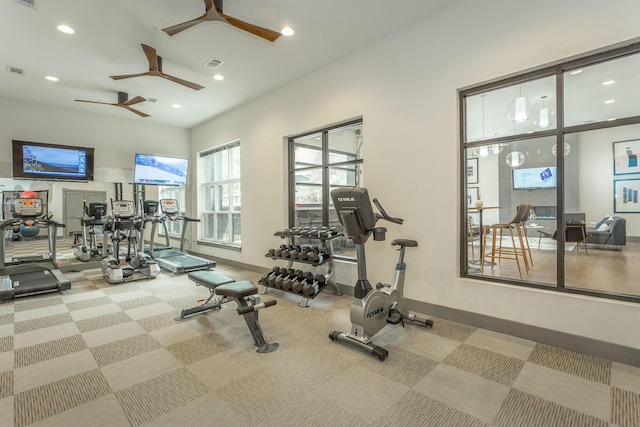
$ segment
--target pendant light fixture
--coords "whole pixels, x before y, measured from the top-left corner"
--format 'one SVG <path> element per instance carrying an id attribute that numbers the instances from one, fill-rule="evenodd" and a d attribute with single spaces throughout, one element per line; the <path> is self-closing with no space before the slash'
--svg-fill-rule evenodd
<path id="1" fill-rule="evenodd" d="M 546 106 L 545 103 L 547 97 L 546 95 L 541 97 L 541 106 L 536 115 L 534 122 L 535 125 L 543 129 L 548 127 L 555 122 L 555 111 Z"/>
<path id="2" fill-rule="evenodd" d="M 487 157 L 493 153 L 494 145 L 486 145 L 482 146 L 476 147 L 472 149 L 472 157 Z M 482 137 L 478 139 L 483 141 L 486 137 L 485 136 L 485 98 L 486 94 L 481 94 L 480 96 L 482 100 Z"/>
<path id="3" fill-rule="evenodd" d="M 505 160 L 508 166 L 515 168 L 520 166 L 525 162 L 525 157 L 523 153 L 517 150 L 517 142 L 514 141 L 514 150 L 507 154 Z M 514 135 L 515 131 L 516 123 L 514 123 Z"/>
<path id="4" fill-rule="evenodd" d="M 507 109 L 507 115 L 508 119 L 516 123 L 522 123 L 528 120 L 532 117 L 534 108 L 534 104 L 533 100 L 526 97 L 522 96 L 522 88 L 520 85 L 520 95 L 513 101 L 509 105 Z"/>
<path id="5" fill-rule="evenodd" d="M 565 142 L 563 145 L 563 155 L 566 156 L 570 153 L 571 149 L 570 145 L 569 144 Z M 557 144 L 554 144 L 552 147 L 552 152 L 553 156 L 557 156 Z"/>

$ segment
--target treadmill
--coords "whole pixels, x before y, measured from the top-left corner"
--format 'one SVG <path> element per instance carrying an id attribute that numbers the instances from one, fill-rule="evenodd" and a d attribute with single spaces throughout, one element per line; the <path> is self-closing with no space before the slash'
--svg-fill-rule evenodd
<path id="1" fill-rule="evenodd" d="M 150 238 L 150 249 L 149 254 L 155 259 L 159 266 L 175 274 L 179 274 L 202 270 L 207 270 L 216 266 L 215 261 L 197 257 L 188 253 L 184 248 L 186 237 L 187 225 L 191 222 L 200 222 L 200 219 L 194 219 L 179 215 L 178 202 L 174 199 L 160 199 L 160 206 L 162 214 L 158 221 L 153 221 Z M 168 240 L 168 228 L 166 225 L 168 221 L 183 221 L 180 247 L 179 251 L 175 249 L 155 250 L 154 243 L 155 234 L 158 223 L 162 222 Z"/>
<path id="2" fill-rule="evenodd" d="M 71 289 L 71 283 L 58 268 L 56 257 L 56 237 L 57 229 L 65 226 L 56 222 L 47 217 L 43 217 L 43 204 L 41 199 L 34 199 L 16 199 L 13 203 L 14 208 L 13 212 L 14 218 L 0 222 L 0 227 L 4 235 L 4 230 L 25 226 L 30 227 L 42 225 L 46 226 L 48 231 L 49 258 L 42 257 L 45 262 L 27 262 L 19 264 L 5 265 L 5 238 L 0 243 L 0 300 L 9 300 L 18 297 L 34 295 L 51 292 L 64 291 Z"/>

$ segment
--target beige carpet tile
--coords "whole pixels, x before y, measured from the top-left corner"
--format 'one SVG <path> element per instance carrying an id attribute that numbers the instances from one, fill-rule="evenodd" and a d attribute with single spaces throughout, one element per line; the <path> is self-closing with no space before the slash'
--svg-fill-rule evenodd
<path id="1" fill-rule="evenodd" d="M 181 288 L 181 286 L 176 283 L 174 284 L 163 284 L 156 286 L 150 287 L 146 289 L 149 293 L 156 295 L 164 293 L 176 291 L 176 290 Z M 195 283 L 189 281 L 189 283 L 193 283 L 195 287 Z"/>
<path id="2" fill-rule="evenodd" d="M 149 332 L 176 324 L 175 318 L 179 313 L 164 313 L 158 315 L 140 319 L 136 322 L 148 332 Z"/>
<path id="3" fill-rule="evenodd" d="M 477 328 L 475 327 L 456 322 L 449 321 L 442 319 L 437 319 L 437 323 L 435 320 L 433 327 L 428 331 L 431 333 L 460 342 L 464 341 L 475 332 Z"/>
<path id="4" fill-rule="evenodd" d="M 64 324 L 65 323 L 73 322 L 72 316 L 68 313 L 62 313 L 56 315 L 38 318 L 24 321 L 16 322 L 14 326 L 16 335 L 17 334 L 23 333 L 40 329 Z"/>
<path id="5" fill-rule="evenodd" d="M 447 357 L 443 362 L 450 365 L 493 381 L 510 386 L 516 379 L 525 362 L 508 356 L 468 345 L 462 344 Z"/>
<path id="6" fill-rule="evenodd" d="M 87 349 L 86 345 L 80 334 L 58 339 L 22 348 L 19 348 L 14 351 L 14 361 L 16 369 L 37 363 L 78 352 Z"/>
<path id="7" fill-rule="evenodd" d="M 393 345 L 437 361 L 442 361 L 457 348 L 460 346 L 460 342 L 434 334 L 424 327 L 417 327 L 415 328 L 407 328 L 397 330 L 397 336 L 393 343 Z M 376 336 L 373 343 L 377 344 Z"/>
<path id="8" fill-rule="evenodd" d="M 371 424 L 372 427 L 405 427 L 409 426 L 416 427 L 430 427 L 434 426 L 443 427 L 485 427 L 487 424 L 469 415 L 448 406 L 431 398 L 414 391 L 409 391 L 397 402 L 381 417 Z"/>
<path id="9" fill-rule="evenodd" d="M 413 386 L 414 390 L 483 421 L 489 423 L 493 420 L 504 401 L 510 389 L 509 387 L 448 365 L 441 363 L 419 382 Z"/>
<path id="10" fill-rule="evenodd" d="M 612 397 L 611 422 L 622 427 L 636 427 L 640 426 L 640 394 L 637 394 L 630 391 L 612 387 Z"/>
<path id="11" fill-rule="evenodd" d="M 579 353 L 564 349 L 543 344 L 537 344 L 534 349 L 528 360 L 529 362 L 533 363 L 581 377 L 608 385 L 610 383 L 611 361 L 604 359 Z"/>
<path id="12" fill-rule="evenodd" d="M 411 388 L 414 385 L 432 371 L 439 363 L 433 360 L 402 349 L 397 347 L 389 346 L 385 348 L 389 351 L 389 356 L 382 364 L 374 357 L 363 358 L 361 366 L 371 371 Z"/>
<path id="13" fill-rule="evenodd" d="M 69 311 L 73 311 L 83 309 L 91 308 L 112 303 L 112 300 L 108 297 L 105 296 L 101 297 L 84 300 L 73 302 L 67 302 L 66 304 Z"/>
<path id="14" fill-rule="evenodd" d="M 14 396 L 10 396 L 0 400 L 0 425 L 10 427 L 14 425 Z"/>
<path id="15" fill-rule="evenodd" d="M 613 362 L 611 372 L 611 380 L 610 384 L 611 386 L 631 391 L 640 395 L 640 367 L 636 367 L 615 362 Z"/>
<path id="16" fill-rule="evenodd" d="M 13 347 L 14 338 L 12 335 L 10 336 L 0 337 L 0 352 L 4 352 L 13 350 L 14 346 Z"/>
<path id="17" fill-rule="evenodd" d="M 114 303 L 108 304 L 90 308 L 82 309 L 70 312 L 73 318 L 76 322 L 87 319 L 122 312 L 122 310 Z"/>
<path id="18" fill-rule="evenodd" d="M 116 392 L 116 396 L 120 402 L 128 419 L 133 426 L 137 426 L 169 412 L 186 404 L 208 393 L 208 389 L 198 381 L 196 377 L 183 367 L 151 379 Z M 212 420 L 216 415 L 212 413 Z"/>
<path id="19" fill-rule="evenodd" d="M 192 308 L 203 303 L 198 300 L 205 300 L 209 296 L 203 297 L 199 297 L 194 294 L 193 295 L 187 296 L 177 299 L 168 300 L 166 301 L 174 307 L 179 311 L 186 308 Z"/>
<path id="20" fill-rule="evenodd" d="M 470 345 L 506 355 L 512 357 L 524 360 L 527 360 L 535 347 L 536 343 L 532 341 L 478 328 L 471 336 L 464 341 L 464 343 Z"/>
<path id="21" fill-rule="evenodd" d="M 299 382 L 277 370 L 272 368 L 266 368 L 255 373 L 249 377 L 243 377 L 215 391 L 217 395 L 233 408 L 235 412 L 247 420 L 250 424 L 254 425 L 261 422 L 290 405 L 294 405 L 304 396 L 305 390 Z"/>
<path id="22" fill-rule="evenodd" d="M 64 304 L 60 304 L 58 305 L 54 305 L 47 307 L 37 308 L 29 310 L 16 312 L 14 318 L 16 322 L 29 320 L 34 319 L 41 317 L 45 317 L 50 316 L 57 314 L 68 313 L 68 310 Z"/>
<path id="23" fill-rule="evenodd" d="M 0 315 L 0 325 L 12 324 L 14 321 L 14 314 L 12 313 L 8 313 L 10 314 L 6 314 Z"/>
<path id="24" fill-rule="evenodd" d="M 193 363 L 234 347 L 233 343 L 214 331 L 201 336 L 178 342 L 167 347 L 168 350 L 179 360 L 186 365 Z"/>
<path id="25" fill-rule="evenodd" d="M 169 304 L 163 301 L 163 302 L 153 304 L 127 310 L 126 309 L 126 313 L 133 319 L 137 321 L 144 318 L 154 316 L 165 313 L 175 313 L 175 308 Z"/>
<path id="26" fill-rule="evenodd" d="M 295 403 L 288 406 L 265 421 L 260 423 L 260 427 L 289 427 L 314 426 L 367 427 L 367 423 L 330 400 L 318 395 L 303 395 Z"/>
<path id="27" fill-rule="evenodd" d="M 113 295 L 131 292 L 134 291 L 138 291 L 142 289 L 134 283 L 124 283 L 122 284 L 114 284 L 104 288 L 101 290 L 107 295 Z M 101 282 L 106 280 L 100 275 Z"/>
<path id="28" fill-rule="evenodd" d="M 89 348 L 97 347 L 105 344 L 143 334 L 146 332 L 143 328 L 134 321 L 128 321 L 130 322 L 121 323 L 111 326 L 83 333 L 82 334 L 84 340 Z"/>
<path id="29" fill-rule="evenodd" d="M 119 402 L 113 393 L 78 406 L 30 425 L 29 427 L 131 427 Z"/>
<path id="30" fill-rule="evenodd" d="M 101 371 L 114 391 L 120 390 L 150 379 L 157 376 L 183 367 L 184 365 L 175 358 L 166 349 L 162 348 L 101 367 Z"/>
<path id="31" fill-rule="evenodd" d="M 13 370 L 8 371 L 0 372 L 0 399 L 13 395 Z"/>
<path id="32" fill-rule="evenodd" d="M 12 351 L 7 351 L 5 352 L 0 352 L 0 372 L 8 371 L 14 369 L 14 352 Z"/>
<path id="33" fill-rule="evenodd" d="M 104 366 L 124 360 L 142 354 L 162 348 L 162 347 L 154 338 L 147 334 L 139 335 L 91 348 L 92 353 L 99 366 Z"/>
<path id="34" fill-rule="evenodd" d="M 117 305 L 123 310 L 129 310 L 147 306 L 158 303 L 163 301 L 154 296 L 145 296 L 147 297 L 138 298 L 124 301 L 116 302 Z"/>
<path id="35" fill-rule="evenodd" d="M 63 300 L 61 296 L 48 296 L 44 297 L 33 297 L 30 299 L 21 300 L 15 302 L 15 312 L 19 312 L 31 310 L 40 308 L 49 307 L 56 305 L 64 304 Z"/>
<path id="36" fill-rule="evenodd" d="M 81 320 L 77 321 L 76 323 L 80 331 L 83 333 L 105 328 L 116 325 L 124 323 L 131 322 L 132 320 L 126 313 L 122 312 L 113 313 Z"/>
<path id="37" fill-rule="evenodd" d="M 76 352 L 19 368 L 14 370 L 14 394 L 22 392 L 86 372 L 97 369 L 98 366 L 89 349 Z"/>
<path id="38" fill-rule="evenodd" d="M 607 427 L 608 423 L 604 420 L 593 417 L 562 406 L 556 403 L 533 396 L 518 390 L 512 389 L 492 424 L 497 427 L 511 427 L 566 426 L 593 427 Z"/>
<path id="39" fill-rule="evenodd" d="M 111 393 L 109 386 L 99 370 L 96 369 L 39 387 L 15 395 L 15 427 L 23 427 L 36 422 L 92 401 Z"/>
<path id="40" fill-rule="evenodd" d="M 71 337 L 80 333 L 80 332 L 74 321 L 58 325 L 41 328 L 15 335 L 14 336 L 14 349 L 22 348 L 31 346 L 54 340 Z"/>

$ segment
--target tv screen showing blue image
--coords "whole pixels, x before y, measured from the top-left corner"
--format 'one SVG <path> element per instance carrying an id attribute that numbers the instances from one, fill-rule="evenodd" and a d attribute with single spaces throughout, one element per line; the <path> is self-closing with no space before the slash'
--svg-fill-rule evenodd
<path id="1" fill-rule="evenodd" d="M 557 188 L 557 180 L 556 167 L 552 166 L 547 167 L 526 168 L 518 169 L 513 169 L 513 188 L 517 190 L 522 189 L 530 190 L 532 189 Z"/>
<path id="2" fill-rule="evenodd" d="M 136 154 L 134 168 L 134 184 L 154 185 L 181 186 L 186 186 L 188 170 L 188 159 L 144 154 Z"/>
<path id="3" fill-rule="evenodd" d="M 13 140 L 13 178 L 19 178 L 53 180 L 73 180 L 88 181 L 93 180 L 93 165 L 94 149 L 86 147 L 66 146 L 53 144 L 19 141 Z"/>

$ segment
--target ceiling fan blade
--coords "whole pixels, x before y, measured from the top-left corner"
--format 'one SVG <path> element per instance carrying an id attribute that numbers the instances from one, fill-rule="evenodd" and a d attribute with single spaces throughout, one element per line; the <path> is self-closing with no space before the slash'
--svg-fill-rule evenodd
<path id="1" fill-rule="evenodd" d="M 126 75 L 122 75 L 110 76 L 112 79 L 117 80 L 130 78 L 143 76 L 150 75 L 151 75 L 150 72 L 147 72 L 143 73 Z"/>
<path id="2" fill-rule="evenodd" d="M 171 36 L 188 29 L 200 23 L 209 21 L 209 19 L 202 19 L 207 16 L 206 14 L 198 18 L 188 21 L 169 27 L 163 29 L 161 30 Z"/>
<path id="3" fill-rule="evenodd" d="M 227 22 L 233 26 L 248 32 L 271 42 L 273 42 L 279 38 L 282 34 L 278 32 L 271 30 L 255 25 L 247 23 L 236 18 L 230 16 L 218 11 L 219 15 L 224 18 Z"/>
<path id="4" fill-rule="evenodd" d="M 142 102 L 146 102 L 146 99 L 140 96 L 137 96 L 132 99 L 127 101 L 128 102 L 123 103 L 123 105 L 128 105 L 128 106 L 136 104 Z"/>
<path id="5" fill-rule="evenodd" d="M 163 73 L 159 75 L 166 79 L 185 86 L 195 90 L 199 90 L 204 88 L 204 86 L 199 85 L 179 78 Z"/>
<path id="6" fill-rule="evenodd" d="M 118 105 L 116 104 L 103 102 L 93 101 L 87 100 L 75 99 L 76 102 L 80 102 L 91 103 L 107 105 Z"/>
<path id="7" fill-rule="evenodd" d="M 149 115 L 133 108 L 126 104 L 117 104 L 117 106 L 119 106 L 128 110 L 142 117 L 150 117 Z"/>
<path id="8" fill-rule="evenodd" d="M 146 56 L 148 60 L 149 65 L 149 69 L 150 71 L 154 71 L 158 69 L 158 57 L 156 49 L 144 44 L 141 44 L 141 45 Z"/>

